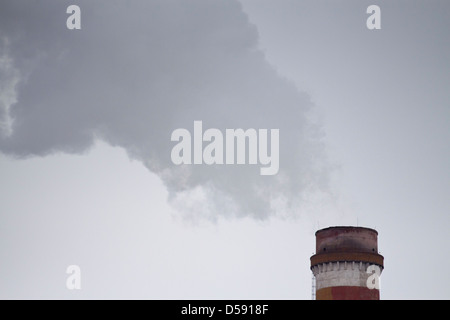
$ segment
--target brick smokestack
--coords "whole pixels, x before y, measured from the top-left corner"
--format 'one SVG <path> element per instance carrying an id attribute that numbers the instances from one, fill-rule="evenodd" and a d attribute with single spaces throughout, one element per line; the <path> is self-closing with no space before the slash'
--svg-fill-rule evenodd
<path id="1" fill-rule="evenodd" d="M 316 254 L 311 257 L 311 269 L 316 279 L 316 300 L 380 300 L 380 295 L 378 281 L 378 277 L 383 269 L 384 259 L 382 255 L 378 254 L 377 231 L 372 229 L 360 227 L 330 227 L 316 231 Z"/>

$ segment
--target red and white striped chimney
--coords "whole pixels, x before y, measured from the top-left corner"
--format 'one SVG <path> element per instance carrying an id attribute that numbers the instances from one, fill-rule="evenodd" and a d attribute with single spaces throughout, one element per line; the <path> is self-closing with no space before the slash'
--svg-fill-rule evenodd
<path id="1" fill-rule="evenodd" d="M 379 277 L 384 265 L 384 259 L 382 255 L 378 254 L 377 231 L 372 229 L 360 227 L 331 227 L 320 230 L 316 232 L 316 254 L 311 257 L 311 268 L 316 280 L 316 300 L 380 300 L 379 281 Z"/>

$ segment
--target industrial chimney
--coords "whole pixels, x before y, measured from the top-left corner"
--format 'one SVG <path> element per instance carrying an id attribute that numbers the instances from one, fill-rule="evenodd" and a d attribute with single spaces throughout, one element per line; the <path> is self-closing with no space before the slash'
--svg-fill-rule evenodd
<path id="1" fill-rule="evenodd" d="M 379 276 L 383 268 L 384 257 L 378 253 L 378 247 L 377 240 L 378 234 L 376 230 L 362 227 L 330 227 L 316 231 L 316 254 L 311 257 L 311 269 L 315 277 L 315 285 L 316 289 L 315 294 L 317 300 L 380 300 L 379 285 Z"/>

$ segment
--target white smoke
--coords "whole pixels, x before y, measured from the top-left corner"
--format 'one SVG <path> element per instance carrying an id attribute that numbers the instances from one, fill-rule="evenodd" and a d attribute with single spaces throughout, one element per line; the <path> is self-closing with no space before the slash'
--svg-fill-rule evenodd
<path id="1" fill-rule="evenodd" d="M 8 47 L 9 45 L 7 37 L 0 40 L 0 136 L 7 137 L 12 134 L 12 130 L 13 120 L 10 115 L 10 109 L 17 101 L 17 93 L 16 86 L 18 85 L 20 78 L 18 70 L 13 66 L 12 59 L 8 53 Z"/>
<path id="2" fill-rule="evenodd" d="M 125 149 L 129 155 L 141 161 L 152 171 L 159 175 L 169 189 L 171 202 L 188 216 L 204 215 L 213 219 L 218 214 L 241 216 L 249 215 L 261 220 L 275 212 L 296 211 L 312 192 L 326 191 L 328 170 L 319 128 L 307 118 L 313 107 L 308 96 L 278 74 L 258 47 L 258 34 L 237 0 L 147 1 L 77 1 L 82 13 L 82 30 L 66 29 L 66 9 L 70 2 L 45 0 L 37 2 L 8 0 L 0 4 L 0 35 L 10 40 L 10 55 L 0 65 L 2 76 L 0 118 L 5 123 L 14 118 L 14 130 L 0 140 L 0 150 L 4 153 L 17 156 L 44 156 L 56 151 L 75 153 L 87 150 L 97 138 Z M 205 128 L 260 128 L 280 130 L 280 170 L 277 176 L 259 176 L 259 166 L 236 165 L 226 166 L 175 166 L 170 160 L 170 151 L 174 144 L 170 139 L 172 131 L 177 128 L 191 129 L 195 120 L 202 120 Z M 27 81 L 18 82 L 18 74 L 27 74 Z"/>

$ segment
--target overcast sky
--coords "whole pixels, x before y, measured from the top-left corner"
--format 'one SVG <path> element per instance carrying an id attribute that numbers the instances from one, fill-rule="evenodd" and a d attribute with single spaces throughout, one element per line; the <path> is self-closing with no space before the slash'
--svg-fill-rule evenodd
<path id="1" fill-rule="evenodd" d="M 450 263 L 448 226 L 450 207 L 450 45 L 449 1 L 302 1 L 298 0 L 142 1 L 5 1 L 0 6 L 0 298 L 276 299 L 311 299 L 311 274 L 308 261 L 315 248 L 314 231 L 332 225 L 356 225 L 374 228 L 379 231 L 379 250 L 386 260 L 381 285 L 381 299 L 449 299 L 450 276 L 441 268 Z M 259 165 L 174 165 L 171 160 L 171 132 L 179 127 L 193 131 L 194 120 L 202 120 L 204 128 L 280 129 L 280 170 L 276 176 L 260 176 Z M 70 265 L 81 266 L 82 290 L 66 289 L 66 269 Z M 77 3 L 81 9 L 81 30 L 66 29 L 67 7 Z M 366 8 L 373 3 L 381 7 L 381 30 L 368 30 Z"/>

